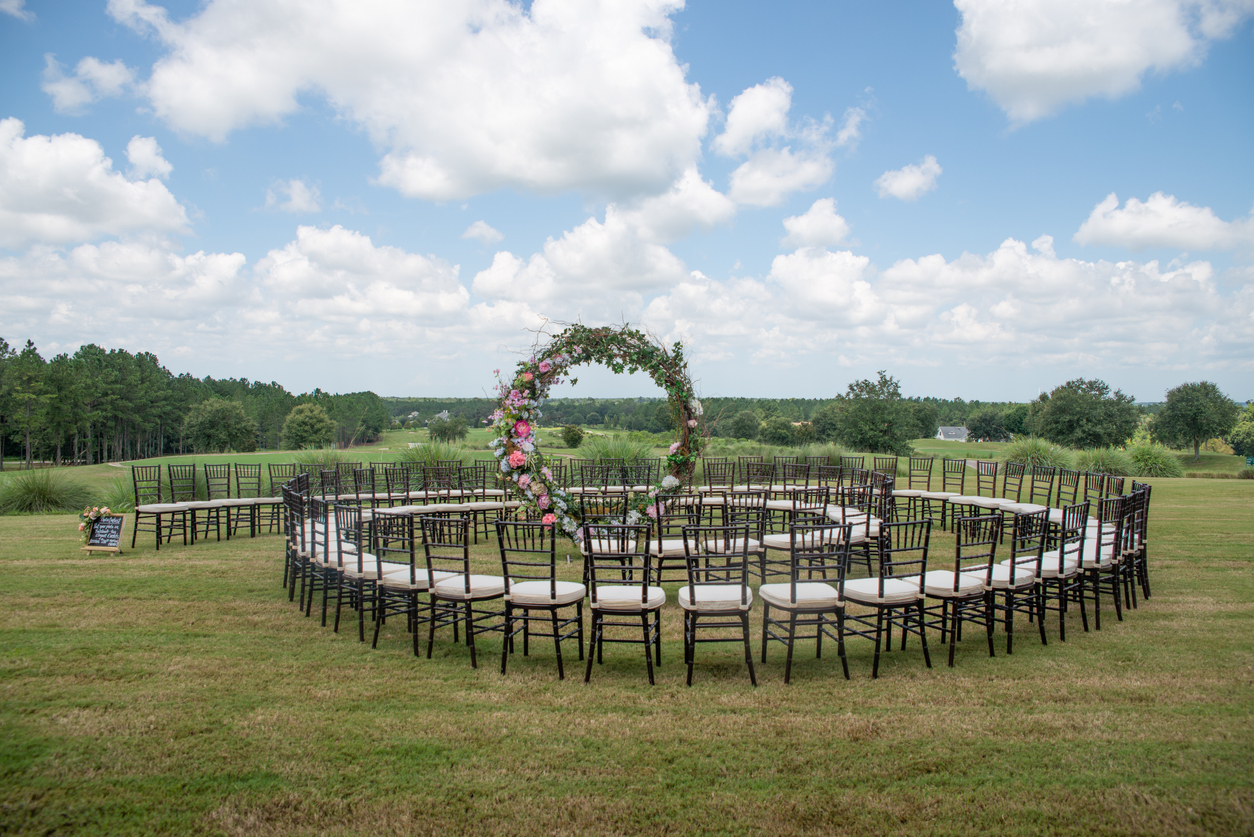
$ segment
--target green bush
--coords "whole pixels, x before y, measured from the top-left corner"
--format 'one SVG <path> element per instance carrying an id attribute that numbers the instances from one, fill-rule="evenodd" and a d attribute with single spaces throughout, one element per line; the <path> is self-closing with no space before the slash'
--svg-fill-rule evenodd
<path id="1" fill-rule="evenodd" d="M 1250 467 L 1245 467 L 1237 472 L 1237 479 L 1254 479 L 1254 468 Z"/>
<path id="2" fill-rule="evenodd" d="M 134 491 L 132 479 L 124 476 L 118 476 L 112 481 L 104 492 L 98 505 L 109 507 L 113 512 L 130 512 L 134 510 Z M 91 505 L 97 505 L 94 501 Z"/>
<path id="3" fill-rule="evenodd" d="M 1049 466 L 1070 469 L 1073 465 L 1073 455 L 1070 451 L 1039 437 L 1023 436 L 1015 439 L 1003 449 L 1002 456 L 1006 461 L 1034 465 Z"/>
<path id="4" fill-rule="evenodd" d="M 1136 471 L 1136 464 L 1126 452 L 1117 448 L 1109 447 L 1102 448 L 1091 448 L 1079 451 L 1075 454 L 1075 466 L 1079 471 L 1102 473 L 1118 476 L 1134 476 Z"/>
<path id="5" fill-rule="evenodd" d="M 91 492 L 86 485 L 71 478 L 67 474 L 51 469 L 41 469 L 20 473 L 0 483 L 0 514 L 27 513 L 46 513 L 79 511 L 92 502 Z"/>
<path id="6" fill-rule="evenodd" d="M 584 431 L 577 425 L 571 424 L 563 427 L 560 433 L 561 438 L 566 447 L 572 449 L 578 449 L 584 440 Z"/>
<path id="7" fill-rule="evenodd" d="M 447 442 L 433 441 L 416 447 L 407 447 L 400 450 L 397 458 L 399 462 L 414 464 L 433 465 L 438 462 L 456 460 L 467 463 L 475 459 L 470 449 L 463 445 Z"/>
<path id="8" fill-rule="evenodd" d="M 650 458 L 658 455 L 650 442 L 621 435 L 610 436 L 598 436 L 585 443 L 582 449 L 586 457 L 596 459 L 622 459 L 626 461 L 632 461 L 645 458 Z"/>
<path id="9" fill-rule="evenodd" d="M 807 445 L 795 452 L 804 458 L 809 457 L 825 457 L 828 465 L 839 465 L 841 456 L 847 455 L 848 451 L 838 444 L 834 443 L 814 444 Z"/>
<path id="10" fill-rule="evenodd" d="M 1147 442 L 1131 446 L 1126 452 L 1135 464 L 1136 468 L 1134 475 L 1138 477 L 1166 477 L 1179 478 L 1184 476 L 1184 469 L 1177 455 L 1162 445 Z"/>
<path id="11" fill-rule="evenodd" d="M 311 465 L 319 465 L 329 467 L 335 467 L 343 463 L 360 461 L 359 459 L 342 450 L 333 448 L 308 448 L 297 453 L 293 460 L 299 468 Z"/>

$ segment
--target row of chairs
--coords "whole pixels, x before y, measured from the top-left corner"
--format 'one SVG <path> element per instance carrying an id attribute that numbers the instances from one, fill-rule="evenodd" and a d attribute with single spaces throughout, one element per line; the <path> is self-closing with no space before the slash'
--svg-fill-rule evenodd
<path id="1" fill-rule="evenodd" d="M 291 478 L 295 473 L 293 465 L 270 465 L 269 484 L 263 483 L 261 464 L 198 464 L 167 464 L 168 481 L 163 481 L 162 468 L 158 465 L 133 465 L 132 471 L 135 517 L 132 541 L 133 549 L 140 531 L 153 531 L 157 550 L 179 534 L 185 544 L 207 537 L 212 529 L 217 540 L 221 540 L 224 529 L 228 540 L 246 526 L 251 538 L 263 528 L 271 532 L 282 525 L 281 498 L 267 493 L 276 482 Z"/>

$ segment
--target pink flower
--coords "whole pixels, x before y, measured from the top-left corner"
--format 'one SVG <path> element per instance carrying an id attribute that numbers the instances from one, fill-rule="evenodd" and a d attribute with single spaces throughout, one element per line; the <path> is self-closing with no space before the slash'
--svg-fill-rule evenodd
<path id="1" fill-rule="evenodd" d="M 529 372 L 524 372 L 522 375 L 522 379 L 525 381 L 532 381 L 534 377 L 533 373 Z"/>
<path id="2" fill-rule="evenodd" d="M 666 507 L 664 503 L 651 504 L 646 507 L 646 515 L 650 518 L 656 519 L 659 513 L 664 512 Z"/>
<path id="3" fill-rule="evenodd" d="M 544 466 L 541 470 L 542 473 L 547 480 L 552 480 L 553 476 L 551 471 L 548 466 Z"/>
<path id="4" fill-rule="evenodd" d="M 509 456 L 508 460 L 511 467 L 516 468 L 522 467 L 526 461 L 526 455 L 521 451 L 514 451 Z"/>
<path id="5" fill-rule="evenodd" d="M 517 437 L 524 439 L 530 435 L 531 431 L 530 425 L 526 421 L 520 420 L 514 423 L 514 431 Z"/>
<path id="6" fill-rule="evenodd" d="M 550 496 L 546 493 L 540 495 L 537 498 L 537 504 L 540 509 L 545 509 L 549 507 L 550 503 Z"/>
<path id="7" fill-rule="evenodd" d="M 548 513 L 543 516 L 541 522 L 546 525 L 551 525 L 556 522 L 556 517 L 553 513 Z"/>
<path id="8" fill-rule="evenodd" d="M 698 425 L 698 421 L 695 419 L 691 419 L 687 421 L 688 428 L 696 428 Z"/>
<path id="9" fill-rule="evenodd" d="M 77 526 L 79 531 L 84 531 L 85 527 L 85 523 L 81 523 Z"/>
<path id="10" fill-rule="evenodd" d="M 674 454 L 678 451 L 680 447 L 680 443 L 677 441 L 670 446 L 669 451 L 670 454 Z"/>
<path id="11" fill-rule="evenodd" d="M 530 475 L 522 474 L 518 479 L 518 483 L 519 487 L 525 489 L 532 481 Z"/>
<path id="12" fill-rule="evenodd" d="M 552 367 L 548 361 L 542 361 L 539 365 L 539 371 L 542 373 L 546 373 L 550 371 Z"/>

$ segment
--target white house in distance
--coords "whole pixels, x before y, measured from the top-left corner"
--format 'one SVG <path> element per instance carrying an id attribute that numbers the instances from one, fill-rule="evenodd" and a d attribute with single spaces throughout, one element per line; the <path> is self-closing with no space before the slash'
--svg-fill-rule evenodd
<path id="1" fill-rule="evenodd" d="M 966 442 L 968 438 L 968 431 L 966 427 L 960 426 L 940 426 L 935 437 L 937 440 Z"/>

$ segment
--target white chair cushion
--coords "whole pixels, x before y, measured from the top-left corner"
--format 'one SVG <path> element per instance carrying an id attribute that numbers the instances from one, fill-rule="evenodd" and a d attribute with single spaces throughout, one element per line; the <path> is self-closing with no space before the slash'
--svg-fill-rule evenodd
<path id="1" fill-rule="evenodd" d="M 971 506 L 994 509 L 998 508 L 1000 501 L 996 498 L 991 498 L 974 495 L 959 495 L 948 498 L 949 505 L 966 506 Z"/>
<path id="2" fill-rule="evenodd" d="M 593 605 L 595 609 L 622 612 L 628 612 L 657 609 L 666 603 L 666 593 L 662 588 L 651 586 L 647 588 L 647 600 L 642 606 L 641 587 L 637 585 L 597 585 L 596 596 Z"/>
<path id="3" fill-rule="evenodd" d="M 921 497 L 925 494 L 923 490 L 905 489 L 894 489 L 891 496 L 906 498 L 914 498 Z"/>
<path id="4" fill-rule="evenodd" d="M 135 511 L 141 513 L 150 513 L 155 514 L 175 512 L 188 511 L 189 509 L 186 504 L 178 503 L 162 503 L 158 504 L 147 504 L 136 506 Z"/>
<path id="5" fill-rule="evenodd" d="M 566 581 L 556 581 L 556 598 L 551 596 L 552 590 L 549 582 L 540 580 L 521 581 L 511 583 L 504 599 L 514 604 L 521 605 L 537 605 L 542 606 L 571 604 L 583 600 L 587 592 L 584 584 Z"/>
<path id="6" fill-rule="evenodd" d="M 651 539 L 651 551 L 655 556 L 672 557 L 682 557 L 686 556 L 684 541 L 682 537 L 680 538 L 667 538 L 660 541 L 656 539 Z"/>
<path id="7" fill-rule="evenodd" d="M 408 564 L 401 564 L 385 563 L 384 578 L 379 582 L 381 586 L 393 589 L 407 589 L 423 591 L 429 589 L 430 585 L 427 568 L 421 567 L 414 567 L 414 577 L 412 583 L 410 579 L 410 569 Z M 456 577 L 456 573 L 436 570 L 435 575 L 437 582 L 446 578 Z"/>
<path id="8" fill-rule="evenodd" d="M 1035 581 L 1035 575 L 1034 568 L 1020 564 L 1013 569 L 1013 583 L 1011 579 L 1012 568 L 1005 564 L 997 564 L 992 569 L 991 588 L 995 590 L 1018 589 L 1032 586 Z"/>
<path id="9" fill-rule="evenodd" d="M 965 573 L 957 573 L 957 591 L 954 590 L 955 584 L 955 573 L 951 570 L 929 570 L 925 576 L 924 585 L 926 594 L 933 597 L 950 598 L 965 598 L 982 595 L 985 590 L 983 576 Z"/>
<path id="10" fill-rule="evenodd" d="M 1014 514 L 1031 514 L 1047 510 L 1048 506 L 1030 503 L 1010 503 L 1002 506 L 1002 510 Z"/>
<path id="11" fill-rule="evenodd" d="M 960 496 L 957 492 L 939 491 L 923 491 L 920 496 L 925 499 L 934 500 L 948 500 L 951 498 Z"/>
<path id="12" fill-rule="evenodd" d="M 884 587 L 882 598 L 879 590 L 880 578 L 863 578 L 846 580 L 844 590 L 846 600 L 858 603 L 875 604 L 904 604 L 916 601 L 923 596 L 919 576 L 883 579 Z"/>
<path id="13" fill-rule="evenodd" d="M 776 607 L 788 609 L 794 608 L 807 609 L 835 609 L 841 606 L 839 594 L 834 586 L 821 582 L 798 582 L 796 586 L 796 603 L 791 602 L 792 589 L 789 583 L 774 583 L 761 585 L 758 592 L 764 602 Z"/>
<path id="14" fill-rule="evenodd" d="M 441 598 L 461 601 L 492 598 L 502 595 L 504 591 L 504 579 L 499 576 L 491 576 L 472 574 L 468 577 L 470 590 L 469 594 L 466 593 L 466 576 L 458 574 L 446 579 L 439 579 L 431 589 L 433 594 Z"/>
<path id="15" fill-rule="evenodd" d="M 1078 560 L 1074 554 L 1065 555 L 1060 568 L 1059 550 L 1051 550 L 1044 553 L 1041 570 L 1041 577 L 1048 579 L 1063 577 L 1069 577 L 1075 574 L 1078 568 Z"/>
<path id="16" fill-rule="evenodd" d="M 682 609 L 700 612 L 724 612 L 732 610 L 749 610 L 752 604 L 753 594 L 750 588 L 744 587 L 744 600 L 741 596 L 742 587 L 738 584 L 719 584 L 701 585 L 694 588 L 686 584 L 678 591 L 678 600 Z"/>
<path id="17" fill-rule="evenodd" d="M 731 553 L 735 554 L 740 552 L 743 544 L 745 551 L 751 554 L 760 551 L 764 545 L 756 539 L 752 538 L 744 539 L 734 538 L 726 542 Z M 716 554 L 722 554 L 724 543 L 722 539 L 711 540 L 701 545 L 703 553 Z"/>

